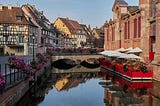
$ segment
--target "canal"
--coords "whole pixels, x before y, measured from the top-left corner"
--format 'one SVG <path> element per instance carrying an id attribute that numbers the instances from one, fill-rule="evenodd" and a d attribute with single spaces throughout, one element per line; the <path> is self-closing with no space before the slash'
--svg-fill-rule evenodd
<path id="1" fill-rule="evenodd" d="M 46 78 L 43 79 L 44 82 L 38 84 L 31 89 L 16 105 L 17 106 L 128 106 L 128 105 L 132 106 L 136 104 L 136 106 L 160 106 L 160 94 L 159 87 L 160 89 L 160 84 L 159 82 L 148 80 L 150 81 L 139 81 L 131 82 L 119 77 L 112 74 L 100 68 L 91 69 L 87 68 L 80 66 L 82 67 L 76 67 L 66 70 L 61 70 L 54 68 L 51 71 L 50 75 Z"/>

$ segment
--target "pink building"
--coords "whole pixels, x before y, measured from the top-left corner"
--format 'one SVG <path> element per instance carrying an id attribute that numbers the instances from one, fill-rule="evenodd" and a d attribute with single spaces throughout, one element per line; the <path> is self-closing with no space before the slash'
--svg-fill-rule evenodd
<path id="1" fill-rule="evenodd" d="M 124 0 L 115 0 L 115 1 L 112 8 L 113 14 L 113 19 L 111 19 L 105 23 L 104 27 L 105 33 L 105 41 L 104 48 L 107 50 L 114 50 L 123 47 L 126 49 L 130 47 L 134 48 L 137 47 L 138 47 L 144 51 L 141 54 L 141 55 L 147 63 L 149 60 L 149 54 L 155 52 L 154 58 L 154 62 L 156 62 L 160 61 L 160 44 L 159 46 L 160 38 L 160 30 L 158 30 L 160 27 L 160 0 L 139 0 L 139 5 L 137 6 L 129 6 L 127 2 Z"/>

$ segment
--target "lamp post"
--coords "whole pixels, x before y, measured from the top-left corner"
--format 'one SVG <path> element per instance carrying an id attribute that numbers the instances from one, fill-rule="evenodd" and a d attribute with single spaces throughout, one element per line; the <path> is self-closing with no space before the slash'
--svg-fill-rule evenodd
<path id="1" fill-rule="evenodd" d="M 33 43 L 32 41 L 33 45 L 33 62 L 35 60 L 34 53 L 34 48 L 35 36 L 33 32 L 32 37 Z"/>

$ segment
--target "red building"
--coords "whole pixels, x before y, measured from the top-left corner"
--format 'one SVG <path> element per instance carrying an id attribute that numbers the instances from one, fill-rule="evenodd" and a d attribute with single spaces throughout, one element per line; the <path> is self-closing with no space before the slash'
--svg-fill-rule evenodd
<path id="1" fill-rule="evenodd" d="M 160 30 L 158 30 L 160 27 L 160 0 L 139 0 L 139 5 L 137 6 L 129 6 L 127 2 L 124 0 L 115 0 L 115 1 L 112 8 L 113 14 L 113 19 L 111 19 L 105 23 L 104 27 L 105 33 L 105 41 L 104 48 L 107 50 L 114 50 L 123 47 L 126 49 L 130 47 L 134 48 L 137 47 L 138 47 L 144 51 L 141 54 L 145 61 L 148 61 L 149 59 L 149 54 L 155 52 L 155 56 L 154 61 L 156 62 L 160 61 L 160 44 L 159 46 L 160 38 Z"/>

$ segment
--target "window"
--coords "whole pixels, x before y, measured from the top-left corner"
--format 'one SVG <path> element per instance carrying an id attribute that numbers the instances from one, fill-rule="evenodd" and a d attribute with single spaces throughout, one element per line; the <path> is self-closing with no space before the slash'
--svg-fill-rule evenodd
<path id="1" fill-rule="evenodd" d="M 5 31 L 9 30 L 9 26 L 5 25 L 4 27 L 3 25 L 3 30 Z"/>
<path id="2" fill-rule="evenodd" d="M 109 41 L 109 29 L 107 29 L 107 41 Z"/>
<path id="3" fill-rule="evenodd" d="M 18 48 L 17 47 L 16 52 L 20 52 L 18 53 L 23 52 L 23 48 Z"/>
<path id="4" fill-rule="evenodd" d="M 22 21 L 22 16 L 17 16 L 16 19 L 16 21 Z"/>
<path id="5" fill-rule="evenodd" d="M 130 21 L 128 21 L 128 39 L 130 39 Z"/>
<path id="6" fill-rule="evenodd" d="M 8 40 L 8 36 L 4 36 L 4 41 L 7 42 Z"/>
<path id="7" fill-rule="evenodd" d="M 24 37 L 23 36 L 19 36 L 19 43 L 24 43 Z"/>
<path id="8" fill-rule="evenodd" d="M 138 37 L 137 36 L 137 19 L 134 19 L 134 38 Z"/>
<path id="9" fill-rule="evenodd" d="M 115 35 L 114 31 L 115 31 L 113 26 L 112 29 L 112 41 L 116 40 L 115 39 L 115 36 L 114 33 Z"/>
<path id="10" fill-rule="evenodd" d="M 151 25 L 151 36 L 156 36 L 156 22 L 153 22 Z"/>
<path id="11" fill-rule="evenodd" d="M 138 17 L 138 37 L 141 37 L 141 17 Z"/>
<path id="12" fill-rule="evenodd" d="M 124 27 L 124 39 L 127 39 L 127 22 L 125 22 Z"/>
<path id="13" fill-rule="evenodd" d="M 24 26 L 19 26 L 19 31 L 25 31 L 24 28 Z"/>

